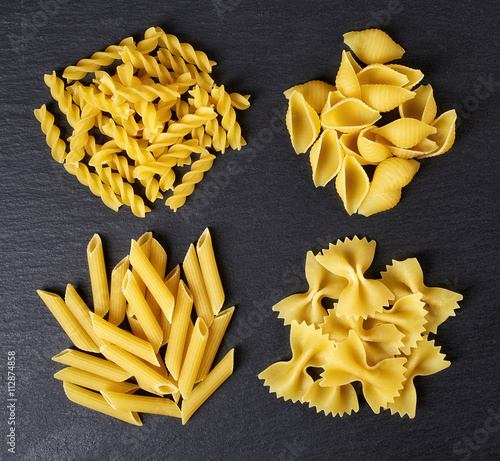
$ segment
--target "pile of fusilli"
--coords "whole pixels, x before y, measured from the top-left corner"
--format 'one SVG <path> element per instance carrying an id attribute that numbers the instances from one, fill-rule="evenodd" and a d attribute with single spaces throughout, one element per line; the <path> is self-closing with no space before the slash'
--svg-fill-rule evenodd
<path id="1" fill-rule="evenodd" d="M 59 128 L 54 125 L 54 117 L 44 105 L 35 111 L 55 160 L 61 163 L 109 207 L 117 211 L 122 204 L 130 206 L 135 216 L 143 217 L 150 209 L 132 185 L 137 179 L 144 188 L 146 198 L 151 202 L 163 197 L 162 191 L 173 190 L 165 204 L 175 211 L 185 203 L 186 199 L 213 164 L 215 157 L 207 148 L 223 153 L 226 148 L 239 149 L 246 144 L 237 121 L 235 109 L 245 110 L 250 106 L 248 95 L 227 92 L 223 85 L 217 86 L 210 75 L 214 63 L 203 52 L 194 50 L 190 44 L 182 43 L 174 36 L 166 33 L 159 27 L 152 27 L 145 32 L 144 39 L 137 43 L 130 37 L 65 69 L 63 76 L 67 84 L 54 73 L 43 78 L 73 131 L 67 142 L 61 139 Z M 89 84 L 81 83 L 88 73 L 96 75 Z M 122 61 L 111 71 L 102 70 L 118 61 Z M 181 176 L 182 167 L 187 165 L 191 167 Z"/>

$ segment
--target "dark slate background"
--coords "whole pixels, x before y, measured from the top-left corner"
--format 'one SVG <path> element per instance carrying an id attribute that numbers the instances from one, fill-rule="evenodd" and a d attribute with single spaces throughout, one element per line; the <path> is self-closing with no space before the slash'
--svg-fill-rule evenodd
<path id="1" fill-rule="evenodd" d="M 500 76 L 498 72 L 500 10 L 497 2 L 449 1 L 284 1 L 249 0 L 72 2 L 65 0 L 2 2 L 1 28 L 1 206 L 0 407 L 1 459 L 56 460 L 199 460 L 261 460 L 496 459 L 500 451 L 500 429 L 493 417 L 500 419 L 498 340 L 499 322 L 499 113 Z M 134 427 L 74 405 L 65 398 L 61 383 L 51 377 L 61 367 L 49 359 L 70 343 L 34 291 L 38 288 L 62 292 L 70 282 L 90 301 L 85 248 L 95 231 L 103 237 L 108 265 L 114 265 L 128 252 L 130 240 L 150 229 L 169 251 L 169 268 L 180 262 L 189 244 L 197 239 L 207 225 L 211 228 L 229 305 L 238 306 L 221 349 L 236 347 L 236 372 L 183 428 L 178 420 L 146 414 L 143 428 Z M 159 200 L 145 219 L 135 218 L 127 207 L 114 214 L 52 159 L 32 110 L 52 100 L 42 74 L 61 69 L 132 34 L 138 40 L 148 27 L 158 25 L 196 46 L 218 62 L 213 77 L 230 90 L 252 94 L 252 108 L 239 116 L 249 146 L 220 158 L 186 205 L 175 215 Z M 270 309 L 281 298 L 307 288 L 303 270 L 307 250 L 317 251 L 340 238 L 357 235 L 375 239 L 379 246 L 370 276 L 374 276 L 395 258 L 418 257 L 429 285 L 450 288 L 465 295 L 461 309 L 439 329 L 437 340 L 453 366 L 434 376 L 417 379 L 418 406 L 416 419 L 373 413 L 363 402 L 359 413 L 341 418 L 326 417 L 307 406 L 275 399 L 257 378 L 258 373 L 275 361 L 290 357 L 289 331 Z M 343 32 L 379 25 L 407 50 L 403 64 L 420 68 L 434 88 L 439 112 L 455 108 L 460 111 L 456 145 L 444 156 L 425 160 L 395 209 L 371 217 L 347 216 L 333 187 L 314 189 L 307 156 L 295 156 L 283 124 L 286 102 L 281 92 L 293 85 L 319 77 L 332 82 L 340 61 Z M 6 405 L 7 351 L 15 351 L 17 360 L 16 455 L 8 454 Z"/>

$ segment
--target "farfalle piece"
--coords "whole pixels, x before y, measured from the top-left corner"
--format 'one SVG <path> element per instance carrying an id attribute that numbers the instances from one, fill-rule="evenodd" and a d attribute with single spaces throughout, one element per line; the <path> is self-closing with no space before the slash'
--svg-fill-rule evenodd
<path id="1" fill-rule="evenodd" d="M 324 335 L 320 329 L 316 329 L 314 325 L 308 325 L 304 322 L 299 324 L 294 320 L 291 325 L 290 340 L 292 352 L 292 358 L 288 361 L 278 362 L 272 365 L 259 374 L 259 379 L 265 380 L 264 385 L 269 387 L 271 393 L 276 393 L 277 397 L 282 397 L 286 400 L 290 399 L 294 402 L 301 400 L 314 384 L 314 380 L 307 372 L 307 367 L 322 367 L 325 362 L 327 353 L 332 347 L 327 335 Z"/>
<path id="2" fill-rule="evenodd" d="M 326 363 L 322 366 L 325 370 L 322 374 L 320 385 L 324 387 L 333 386 L 342 386 L 359 380 L 363 386 L 363 393 L 367 402 L 375 413 L 379 413 L 381 407 L 385 408 L 388 403 L 392 403 L 403 387 L 406 358 L 401 357 L 384 359 L 373 366 L 368 365 L 365 349 L 361 340 L 355 331 L 351 330 L 347 339 L 337 344 L 335 348 L 331 350 Z"/>
<path id="3" fill-rule="evenodd" d="M 329 271 L 317 261 L 312 251 L 307 252 L 305 272 L 309 288 L 306 293 L 295 294 L 288 297 L 273 306 L 273 310 L 279 312 L 279 318 L 284 319 L 284 324 L 288 325 L 294 320 L 300 323 L 304 322 L 308 325 L 315 323 L 321 323 L 326 312 L 321 302 L 324 297 L 337 299 L 343 289 L 347 285 L 345 279 L 334 274 Z"/>
<path id="4" fill-rule="evenodd" d="M 406 371 L 404 373 L 406 380 L 403 388 L 393 402 L 388 404 L 388 408 L 391 410 L 391 414 L 399 413 L 401 417 L 406 414 L 411 418 L 415 417 L 417 397 L 415 386 L 413 381 L 416 376 L 427 376 L 438 372 L 450 366 L 451 363 L 445 359 L 445 355 L 440 352 L 440 347 L 434 345 L 434 340 L 430 341 L 425 336 L 411 352 L 407 359 L 405 366 Z"/>
<path id="5" fill-rule="evenodd" d="M 368 241 L 365 237 L 361 240 L 356 236 L 351 240 L 346 238 L 344 242 L 338 241 L 335 245 L 331 243 L 328 250 L 323 250 L 322 254 L 317 255 L 317 260 L 329 271 L 346 279 L 348 284 L 341 294 L 336 309 L 338 315 L 352 316 L 356 319 L 360 317 L 366 318 L 382 311 L 384 306 L 388 305 L 390 300 L 394 299 L 392 292 L 381 281 L 364 278 L 364 274 L 371 264 L 373 260 L 376 245 L 375 241 Z"/>
<path id="6" fill-rule="evenodd" d="M 342 386 L 332 387 L 321 387 L 322 378 L 315 381 L 310 388 L 305 394 L 302 399 L 302 403 L 308 403 L 311 408 L 315 407 L 319 414 L 322 410 L 327 417 L 330 413 L 334 416 L 338 415 L 342 417 L 345 414 L 350 414 L 359 410 L 359 403 L 356 391 L 350 383 Z"/>
<path id="7" fill-rule="evenodd" d="M 425 330 L 431 333 L 436 333 L 438 328 L 448 317 L 456 315 L 454 311 L 459 308 L 458 302 L 464 299 L 462 295 L 453 291 L 437 287 L 427 287 L 424 283 L 422 269 L 416 258 L 410 258 L 403 261 L 393 261 L 391 265 L 386 267 L 386 271 L 381 273 L 381 281 L 393 292 L 397 299 L 412 293 L 421 293 L 421 300 L 425 303 L 426 317 Z"/>

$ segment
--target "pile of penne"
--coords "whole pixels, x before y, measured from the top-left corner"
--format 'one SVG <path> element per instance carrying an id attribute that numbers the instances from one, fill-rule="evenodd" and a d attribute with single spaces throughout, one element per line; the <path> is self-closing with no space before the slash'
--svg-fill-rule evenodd
<path id="1" fill-rule="evenodd" d="M 181 269 L 179 264 L 166 276 L 167 254 L 160 244 L 149 231 L 136 241 L 132 240 L 130 254 L 115 266 L 108 281 L 101 238 L 96 233 L 88 244 L 87 252 L 94 308 L 90 309 L 72 286 L 68 283 L 64 300 L 57 294 L 38 290 L 39 295 L 57 320 L 77 349 L 66 349 L 52 359 L 67 366 L 55 374 L 55 378 L 63 381 L 65 393 L 71 401 L 135 425 L 142 425 L 138 412 L 151 413 L 182 418 L 183 425 L 215 390 L 233 373 L 234 349 L 230 350 L 214 368 L 210 370 L 235 307 L 221 311 L 225 298 L 214 254 L 210 232 L 206 229 L 195 246 L 191 244 L 182 265 L 186 283 L 181 278 Z"/>

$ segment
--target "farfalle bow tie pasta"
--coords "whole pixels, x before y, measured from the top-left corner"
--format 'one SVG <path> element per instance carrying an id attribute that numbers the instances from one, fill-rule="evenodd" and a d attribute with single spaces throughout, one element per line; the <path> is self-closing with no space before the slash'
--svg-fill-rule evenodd
<path id="1" fill-rule="evenodd" d="M 235 109 L 245 110 L 249 107 L 249 95 L 227 92 L 224 85 L 218 86 L 210 75 L 215 62 L 208 59 L 204 52 L 196 50 L 188 43 L 181 43 L 174 35 L 165 33 L 160 27 L 151 27 L 145 32 L 143 41 L 136 42 L 130 37 L 65 69 L 63 75 L 67 85 L 54 73 L 45 75 L 44 79 L 61 111 L 67 118 L 73 134 L 66 141 L 61 138 L 53 116 L 44 105 L 34 111 L 51 150 L 53 158 L 85 185 L 109 207 L 116 212 L 122 204 L 128 205 L 136 216 L 143 217 L 150 209 L 132 185 L 137 180 L 143 187 L 146 198 L 151 202 L 163 197 L 163 192 L 172 191 L 165 204 L 175 211 L 182 206 L 214 162 L 215 156 L 208 150 L 224 153 L 227 147 L 239 150 L 246 144 L 237 121 Z M 82 82 L 89 72 L 94 74 L 94 79 L 88 84 Z M 110 74 L 107 67 L 116 61 L 121 61 Z M 186 173 L 177 167 L 190 166 Z"/>
<path id="2" fill-rule="evenodd" d="M 415 258 L 392 262 L 377 280 L 367 279 L 363 274 L 372 263 L 376 242 L 355 238 L 337 242 L 316 256 L 311 252 L 307 253 L 306 272 L 309 290 L 305 293 L 291 295 L 272 307 L 290 328 L 290 340 L 292 357 L 289 361 L 277 362 L 258 375 L 276 396 L 307 404 L 326 414 L 341 415 L 359 410 L 358 396 L 352 382 L 361 382 L 364 398 L 374 412 L 379 413 L 381 408 L 414 418 L 416 409 L 416 392 L 413 382 L 414 377 L 433 374 L 451 365 L 429 336 L 436 333 L 438 326 L 455 313 L 462 296 L 449 290 L 425 286 L 421 267 Z M 330 298 L 333 307 L 327 310 L 322 304 L 323 298 Z M 321 373 L 315 380 L 310 368 L 320 369 Z"/>
<path id="3" fill-rule="evenodd" d="M 340 67 L 336 75 L 335 86 L 323 81 L 315 80 L 290 88 L 284 93 L 289 102 L 286 120 L 292 144 L 297 154 L 304 153 L 310 149 L 310 160 L 315 187 L 325 186 L 336 177 L 335 187 L 349 214 L 358 213 L 367 216 L 392 208 L 400 201 L 402 188 L 408 184 L 419 169 L 419 159 L 440 155 L 449 150 L 454 143 L 456 115 L 455 109 L 436 117 L 437 109 L 431 85 L 417 85 L 423 77 L 422 71 L 399 64 L 386 64 L 402 57 L 405 51 L 380 29 L 370 29 L 344 34 L 344 42 L 366 66 L 362 67 L 349 51 L 343 51 Z M 384 122 L 383 114 L 393 111 L 400 117 L 389 123 Z M 373 178 L 369 179 L 369 166 L 375 166 Z"/>

